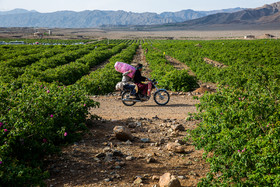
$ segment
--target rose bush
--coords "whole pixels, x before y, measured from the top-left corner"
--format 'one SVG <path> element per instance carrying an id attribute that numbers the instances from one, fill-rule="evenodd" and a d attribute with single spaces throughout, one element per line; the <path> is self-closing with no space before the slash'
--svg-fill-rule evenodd
<path id="1" fill-rule="evenodd" d="M 88 112 L 89 108 L 99 106 L 97 103 L 85 96 L 84 92 L 70 87 L 60 86 L 56 84 L 39 83 L 35 83 L 31 85 L 24 85 L 20 89 L 10 86 L 0 86 L 1 103 L 0 114 L 0 179 L 1 185 L 8 186 L 16 186 L 42 184 L 42 180 L 47 176 L 47 172 L 43 170 L 42 163 L 44 156 L 57 152 L 59 149 L 59 145 L 77 140 L 80 136 L 82 131 L 86 129 L 85 121 L 88 116 Z"/>

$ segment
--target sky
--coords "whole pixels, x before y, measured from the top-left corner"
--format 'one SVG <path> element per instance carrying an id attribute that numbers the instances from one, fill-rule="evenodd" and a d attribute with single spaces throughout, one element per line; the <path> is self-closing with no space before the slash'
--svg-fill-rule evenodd
<path id="1" fill-rule="evenodd" d="M 260 7 L 266 4 L 271 4 L 277 2 L 277 0 L 0 0 L 0 11 L 5 11 L 12 10 L 16 8 L 20 8 L 28 10 L 35 10 L 43 13 L 50 12 L 60 11 L 65 10 L 80 11 L 87 10 L 121 10 L 141 13 L 144 12 L 153 12 L 157 13 L 168 12 L 174 12 L 182 10 L 190 9 L 197 10 L 216 10 L 239 7 L 244 8 L 255 8 Z"/>

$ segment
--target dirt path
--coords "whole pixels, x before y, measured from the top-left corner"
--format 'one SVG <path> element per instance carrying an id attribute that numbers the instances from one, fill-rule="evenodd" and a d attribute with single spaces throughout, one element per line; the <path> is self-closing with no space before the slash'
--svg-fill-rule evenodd
<path id="1" fill-rule="evenodd" d="M 203 58 L 203 59 L 206 63 L 211 65 L 215 67 L 221 68 L 225 68 L 229 66 L 225 65 L 224 64 L 210 59 L 206 57 Z"/>
<path id="2" fill-rule="evenodd" d="M 195 112 L 197 107 L 194 105 L 198 103 L 198 101 L 193 99 L 193 97 L 187 93 L 180 93 L 183 95 L 178 95 L 178 93 L 171 93 L 171 97 L 169 103 L 165 106 L 160 106 L 156 104 L 152 98 L 148 102 L 138 103 L 131 107 L 125 106 L 121 101 L 121 96 L 99 96 L 92 98 L 96 101 L 100 102 L 100 108 L 95 108 L 91 110 L 91 113 L 98 115 L 105 119 L 114 120 L 119 120 L 126 119 L 130 117 L 139 118 L 143 117 L 148 118 L 152 118 L 156 116 L 161 119 L 174 119 L 183 120 L 187 118 L 189 112 Z"/>
<path id="3" fill-rule="evenodd" d="M 176 69 L 181 70 L 185 69 L 188 70 L 189 75 L 195 76 L 195 73 L 191 71 L 191 69 L 185 64 L 181 62 L 176 59 L 173 58 L 173 57 L 166 55 L 166 59 L 171 63 L 169 64 L 172 64 Z"/>
<path id="4" fill-rule="evenodd" d="M 143 67 L 142 75 L 146 77 L 150 77 L 150 75 L 151 69 L 150 71 L 149 66 L 146 60 L 146 58 L 144 54 L 144 51 L 141 46 L 139 47 L 141 48 L 137 49 L 136 55 L 135 55 L 133 60 L 131 64 L 131 65 L 135 66 L 139 63 L 140 63 L 144 66 Z"/>
<path id="5" fill-rule="evenodd" d="M 98 70 L 96 69 L 100 69 L 104 67 L 104 66 L 110 62 L 111 61 L 107 60 L 106 61 L 100 64 L 96 65 L 90 69 L 89 75 L 91 72 Z"/>
<path id="6" fill-rule="evenodd" d="M 91 109 L 91 113 L 102 117 L 102 120 L 94 120 L 89 123 L 90 129 L 81 141 L 67 147 L 63 148 L 61 156 L 53 157 L 48 159 L 48 166 L 51 176 L 47 181 L 48 186 L 100 186 L 104 187 L 111 186 L 121 187 L 138 186 L 144 186 L 151 187 L 157 184 L 160 176 L 167 172 L 169 172 L 178 178 L 182 186 L 196 186 L 200 178 L 205 177 L 209 170 L 209 166 L 202 158 L 203 151 L 195 149 L 190 140 L 186 138 L 187 130 L 196 128 L 196 121 L 186 121 L 189 112 L 196 112 L 195 104 L 197 104 L 199 100 L 194 100 L 190 93 L 170 93 L 171 97 L 170 102 L 165 106 L 158 106 L 152 99 L 147 102 L 137 103 L 131 107 L 123 105 L 117 92 L 110 96 L 93 96 L 93 100 L 100 102 L 100 108 L 95 108 Z M 130 131 L 134 139 L 130 141 L 122 141 L 117 139 L 113 132 L 114 126 L 124 126 Z M 133 64 L 140 63 L 147 67 L 143 51 L 140 47 L 134 59 Z M 185 150 L 180 153 L 167 149 L 167 144 L 175 142 L 179 143 Z M 150 70 L 146 68 L 145 71 L 148 74 Z"/>

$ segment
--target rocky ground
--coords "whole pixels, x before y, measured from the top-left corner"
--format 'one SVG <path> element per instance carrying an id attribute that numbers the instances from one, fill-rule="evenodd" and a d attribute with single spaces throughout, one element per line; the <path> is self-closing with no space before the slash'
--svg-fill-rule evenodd
<path id="1" fill-rule="evenodd" d="M 171 98 L 169 103 L 165 106 L 158 106 L 151 98 L 148 102 L 138 103 L 131 107 L 123 105 L 117 92 L 106 96 L 92 96 L 94 100 L 100 102 L 100 107 L 91 109 L 91 114 L 100 116 L 102 120 L 93 120 L 89 123 L 90 129 L 80 142 L 76 142 L 72 145 L 63 148 L 61 155 L 47 159 L 48 165 L 47 169 L 50 171 L 51 177 L 46 182 L 48 186 L 114 186 L 118 187 L 137 186 L 158 186 L 168 179 L 169 175 L 164 173 L 170 173 L 177 186 L 196 186 L 200 179 L 205 176 L 209 170 L 209 166 L 202 157 L 204 150 L 196 150 L 192 142 L 188 137 L 188 130 L 194 129 L 199 121 L 187 121 L 188 113 L 196 112 L 196 105 L 200 101 L 193 99 L 193 95 L 201 96 L 204 92 L 213 90 L 210 84 L 210 88 L 202 87 L 193 92 L 183 93 L 170 92 Z M 135 57 L 134 63 L 140 62 L 147 66 L 142 50 L 140 49 Z M 149 70 L 145 68 L 147 75 Z M 165 174 L 165 178 L 159 178 Z"/>
<path id="2" fill-rule="evenodd" d="M 92 113 L 104 118 L 101 120 L 96 120 L 92 121 L 89 133 L 79 142 L 64 148 L 61 155 L 55 158 L 51 158 L 51 162 L 49 166 L 51 177 L 48 181 L 48 185 L 60 186 L 137 186 L 141 184 L 144 186 L 153 186 L 159 183 L 159 177 L 167 172 L 176 176 L 179 180 L 182 186 L 196 186 L 200 178 L 205 176 L 209 167 L 202 158 L 203 151 L 195 149 L 191 141 L 187 137 L 187 131 L 195 128 L 196 121 L 186 121 L 189 112 L 195 112 L 195 105 L 199 101 L 192 99 L 192 95 L 172 93 L 170 103 L 166 106 L 158 106 L 155 102 L 151 100 L 145 103 L 138 103 L 132 107 L 124 106 L 118 96 L 100 96 L 93 99 L 101 103 L 100 108 L 92 109 Z M 126 128 L 128 132 L 127 138 L 117 138 L 114 132 L 115 126 L 122 126 Z"/>

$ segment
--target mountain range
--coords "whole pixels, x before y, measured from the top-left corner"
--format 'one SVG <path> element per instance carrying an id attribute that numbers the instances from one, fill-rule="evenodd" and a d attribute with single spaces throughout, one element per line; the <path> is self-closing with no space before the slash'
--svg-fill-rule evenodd
<path id="1" fill-rule="evenodd" d="M 247 9 L 231 13 L 219 13 L 210 15 L 196 19 L 174 24 L 173 25 L 169 24 L 163 25 L 166 27 L 187 28 L 196 27 L 206 27 L 213 26 L 230 27 L 232 28 L 238 25 L 239 27 L 248 28 L 272 29 L 280 29 L 280 2 L 277 2 L 269 5 L 265 5 L 254 9 Z"/>
<path id="2" fill-rule="evenodd" d="M 196 11 L 189 9 L 176 12 L 164 12 L 160 14 L 148 12 L 142 13 L 127 12 L 122 10 L 116 11 L 88 10 L 80 12 L 68 11 L 61 11 L 50 13 L 42 13 L 35 11 L 30 11 L 22 9 L 16 9 L 12 11 L 0 12 L 0 27 L 36 27 L 59 28 L 101 28 L 106 29 L 110 28 L 117 29 L 154 30 L 167 30 L 190 29 L 205 28 L 209 29 L 214 28 L 219 28 L 223 29 L 228 28 L 232 29 L 241 28 L 251 29 L 255 28 L 262 29 L 280 29 L 280 1 L 272 4 L 250 9 L 238 8 L 220 10 L 208 11 Z"/>
<path id="3" fill-rule="evenodd" d="M 280 2 L 279 2 L 269 5 L 265 5 L 261 7 L 253 9 L 248 9 L 232 13 L 220 13 L 211 15 L 198 19 L 187 22 L 184 23 L 189 24 L 223 24 L 240 23 L 244 24 L 261 23 L 275 23 L 280 21 Z"/>
<path id="4" fill-rule="evenodd" d="M 93 28 L 105 26 L 107 27 L 113 26 L 152 25 L 184 22 L 188 20 L 191 20 L 219 13 L 230 13 L 239 11 L 245 9 L 241 8 L 233 8 L 231 9 L 227 9 L 208 11 L 196 11 L 189 9 L 176 12 L 164 12 L 160 14 L 148 12 L 142 13 L 127 12 L 122 10 L 116 11 L 88 10 L 80 12 L 68 11 L 61 11 L 49 13 L 41 13 L 34 10 L 30 11 L 22 9 L 17 9 L 10 11 L 0 11 L 0 27 L 37 27 L 60 28 Z"/>

